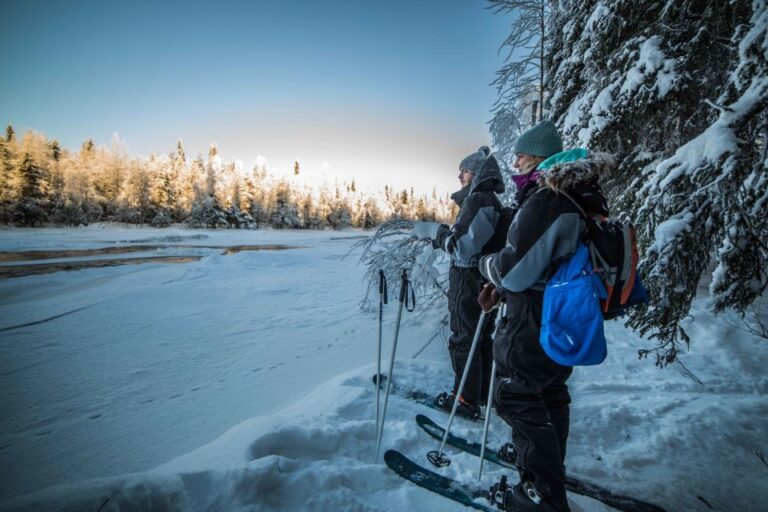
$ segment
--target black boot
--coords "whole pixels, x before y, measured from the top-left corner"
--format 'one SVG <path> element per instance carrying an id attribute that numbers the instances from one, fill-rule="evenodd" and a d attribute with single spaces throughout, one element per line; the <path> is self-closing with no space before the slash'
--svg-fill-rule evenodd
<path id="1" fill-rule="evenodd" d="M 513 443 L 506 443 L 502 445 L 498 452 L 498 457 L 502 460 L 514 465 L 518 464 L 517 463 L 517 453 Z"/>
<path id="2" fill-rule="evenodd" d="M 495 505 L 501 510 L 512 512 L 570 512 L 566 503 L 565 508 L 556 508 L 542 498 L 537 489 L 529 482 L 521 482 L 511 487 L 508 486 L 506 476 L 503 476 L 500 482 L 494 485 L 490 488 L 488 500 Z"/>
<path id="3" fill-rule="evenodd" d="M 468 403 L 460 399 L 456 414 L 463 417 L 474 420 L 481 418 L 481 411 L 480 406 Z M 436 396 L 433 402 L 436 406 L 450 413 L 452 410 L 454 402 L 456 398 L 454 393 L 449 394 L 444 392 Z"/>

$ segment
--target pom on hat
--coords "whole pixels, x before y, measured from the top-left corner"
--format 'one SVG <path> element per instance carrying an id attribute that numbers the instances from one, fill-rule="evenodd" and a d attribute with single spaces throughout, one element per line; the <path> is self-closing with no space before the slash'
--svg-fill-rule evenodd
<path id="1" fill-rule="evenodd" d="M 462 160 L 459 166 L 459 170 L 466 170 L 471 172 L 476 175 L 480 170 L 490 154 L 490 148 L 487 146 L 482 146 L 474 153 L 473 153 Z"/>

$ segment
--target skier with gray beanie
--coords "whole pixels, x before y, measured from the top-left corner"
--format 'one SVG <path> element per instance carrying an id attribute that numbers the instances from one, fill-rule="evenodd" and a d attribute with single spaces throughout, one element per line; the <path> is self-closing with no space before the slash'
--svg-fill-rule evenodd
<path id="1" fill-rule="evenodd" d="M 502 203 L 496 194 L 504 191 L 505 187 L 498 162 L 487 146 L 483 146 L 462 160 L 459 166 L 459 178 L 462 188 L 450 196 L 460 209 L 455 222 L 451 227 L 444 224 L 417 222 L 413 234 L 422 239 L 431 239 L 434 248 L 443 250 L 451 256 L 448 297 L 450 321 L 449 353 L 455 375 L 451 391 L 439 394 L 435 399 L 435 404 L 448 411 L 452 409 L 466 364 L 471 366 L 458 405 L 457 414 L 475 419 L 480 417 L 480 408 L 486 400 L 491 377 L 492 357 L 492 336 L 495 312 L 488 314 L 472 360 L 468 361 L 469 353 L 481 313 L 477 298 L 485 283 L 477 267 L 480 257 L 500 250 L 499 242 L 503 247 L 503 236 L 496 236 L 496 230 L 503 213 Z"/>

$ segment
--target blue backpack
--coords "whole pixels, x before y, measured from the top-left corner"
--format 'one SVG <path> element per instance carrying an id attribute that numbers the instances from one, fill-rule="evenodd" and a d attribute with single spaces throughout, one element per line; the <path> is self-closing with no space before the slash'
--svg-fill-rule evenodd
<path id="1" fill-rule="evenodd" d="M 594 365 L 602 363 L 607 355 L 607 350 L 600 299 L 607 298 L 607 292 L 601 278 L 593 271 L 589 249 L 586 244 L 580 242 L 574 255 L 563 262 L 558 270 L 545 287 L 543 305 L 540 343 L 548 357 L 563 366 Z"/>
<path id="2" fill-rule="evenodd" d="M 561 191 L 578 209 L 586 224 L 586 231 L 574 255 L 564 261 L 545 287 L 540 343 L 548 356 L 559 364 L 566 366 L 601 364 L 607 354 L 603 325 L 603 320 L 622 316 L 629 307 L 648 302 L 648 296 L 637 272 L 638 254 L 634 228 L 629 224 L 587 214 L 573 198 L 565 192 Z M 582 147 L 553 155 L 538 166 L 542 171 L 587 157 L 590 152 Z"/>

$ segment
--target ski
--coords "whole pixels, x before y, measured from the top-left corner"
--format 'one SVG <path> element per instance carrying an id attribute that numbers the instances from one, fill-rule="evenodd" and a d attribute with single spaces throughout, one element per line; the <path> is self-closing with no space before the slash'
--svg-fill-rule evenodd
<path id="1" fill-rule="evenodd" d="M 595 499 L 615 508 L 627 512 L 666 512 L 662 508 L 644 501 L 614 493 L 598 485 L 583 481 L 571 476 L 566 476 L 566 490 Z M 456 448 L 476 456 L 481 454 L 481 443 L 475 443 L 449 433 L 446 443 Z M 436 439 L 442 440 L 445 430 L 429 418 L 420 414 L 416 416 L 416 422 L 423 430 Z M 484 458 L 491 462 L 512 469 L 517 469 L 515 465 L 500 458 L 496 449 L 486 447 Z"/>
<path id="2" fill-rule="evenodd" d="M 394 450 L 387 450 L 384 455 L 385 464 L 397 474 L 421 487 L 441 495 L 466 506 L 489 512 L 497 511 L 490 503 L 487 498 L 488 494 L 487 490 L 459 482 L 450 478 L 440 475 L 422 467 L 411 460 L 401 453 Z"/>
<path id="3" fill-rule="evenodd" d="M 393 381 L 391 391 L 399 396 L 426 406 L 445 414 L 450 414 L 450 412 L 438 406 L 434 402 L 434 397 L 419 390 L 407 389 L 397 384 L 397 382 Z M 477 422 L 482 422 L 484 418 L 480 417 L 475 419 L 458 414 L 455 416 L 468 421 Z M 380 386 L 384 389 L 386 389 L 387 376 L 382 374 Z M 373 384 L 377 385 L 377 376 L 373 374 L 372 379 Z"/>

